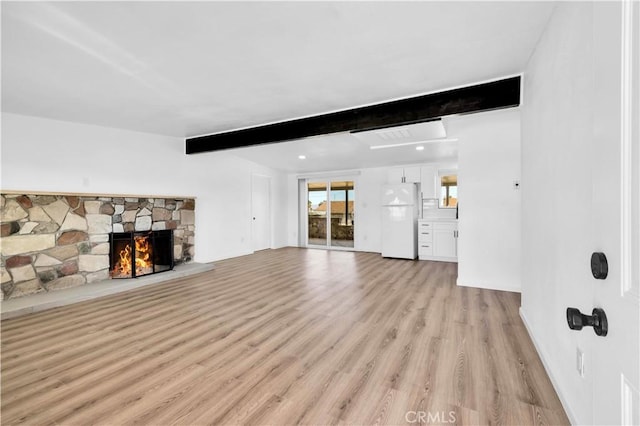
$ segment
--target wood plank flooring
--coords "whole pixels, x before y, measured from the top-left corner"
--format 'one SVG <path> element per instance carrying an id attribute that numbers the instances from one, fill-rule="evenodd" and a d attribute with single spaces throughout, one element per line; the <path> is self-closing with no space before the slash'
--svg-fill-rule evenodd
<path id="1" fill-rule="evenodd" d="M 218 262 L 214 271 L 6 321 L 1 323 L 1 408 L 2 424 L 116 425 L 120 424 L 179 425 L 222 424 L 282 425 L 297 424 L 570 424 L 518 315 L 519 294 L 455 286 L 457 264 L 383 259 L 379 254 L 285 248 Z"/>

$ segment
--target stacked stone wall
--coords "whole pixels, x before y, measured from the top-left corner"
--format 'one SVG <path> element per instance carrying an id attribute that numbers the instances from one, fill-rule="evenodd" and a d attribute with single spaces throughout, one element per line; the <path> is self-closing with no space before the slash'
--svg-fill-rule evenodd
<path id="1" fill-rule="evenodd" d="M 195 200 L 191 198 L 158 198 L 94 196 L 19 194 L 0 194 L 1 242 L 1 298 L 13 298 L 31 294 L 78 286 L 88 283 L 109 279 L 109 233 L 172 229 L 174 233 L 174 258 L 176 264 L 190 262 L 194 255 L 195 219 Z"/>

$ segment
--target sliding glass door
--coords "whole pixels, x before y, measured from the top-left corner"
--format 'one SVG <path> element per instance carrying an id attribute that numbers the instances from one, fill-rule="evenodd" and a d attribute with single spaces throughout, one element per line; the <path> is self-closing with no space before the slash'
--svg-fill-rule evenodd
<path id="1" fill-rule="evenodd" d="M 330 185 L 330 197 L 331 201 L 330 206 L 331 215 L 330 226 L 330 246 L 345 247 L 354 248 L 354 218 L 355 194 L 353 181 L 332 181 Z"/>
<path id="2" fill-rule="evenodd" d="M 323 180 L 321 181 L 308 181 L 307 186 L 307 246 L 339 248 L 354 248 L 355 193 L 354 181 L 348 180 Z"/>

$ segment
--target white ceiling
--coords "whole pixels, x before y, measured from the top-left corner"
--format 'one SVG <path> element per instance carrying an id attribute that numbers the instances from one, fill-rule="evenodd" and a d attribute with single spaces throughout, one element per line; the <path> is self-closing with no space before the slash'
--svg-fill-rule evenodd
<path id="1" fill-rule="evenodd" d="M 276 169 L 288 172 L 304 173 L 340 170 L 349 170 L 372 167 L 379 167 L 413 163 L 440 162 L 457 163 L 458 141 L 445 141 L 455 137 L 442 138 L 437 129 L 423 127 L 433 123 L 423 123 L 421 124 L 397 127 L 392 128 L 407 130 L 409 135 L 393 141 L 376 137 L 373 131 L 353 134 L 346 132 L 307 138 L 299 140 L 251 147 L 233 150 L 236 155 L 267 166 Z M 414 143 L 422 140 L 429 140 L 433 142 L 399 146 L 386 149 L 370 149 L 371 146 Z M 440 138 L 445 142 L 436 142 L 432 137 Z M 415 146 L 423 146 L 423 150 L 417 151 Z M 305 159 L 297 158 L 303 154 Z M 444 120 L 446 129 L 447 117 Z"/>
<path id="2" fill-rule="evenodd" d="M 173 2 L 14 2 L 2 1 L 2 111 L 182 137 L 207 134 L 385 101 L 521 73 L 555 5 L 549 2 Z M 321 143 L 315 138 L 237 152 L 248 157 L 264 158 L 264 150 L 271 147 L 276 153 L 295 145 L 310 154 L 344 156 L 359 154 L 358 145 L 345 143 L 341 135 L 332 135 Z M 455 156 L 454 145 L 431 145 L 421 155 Z M 369 166 L 394 159 L 388 149 L 368 154 Z"/>

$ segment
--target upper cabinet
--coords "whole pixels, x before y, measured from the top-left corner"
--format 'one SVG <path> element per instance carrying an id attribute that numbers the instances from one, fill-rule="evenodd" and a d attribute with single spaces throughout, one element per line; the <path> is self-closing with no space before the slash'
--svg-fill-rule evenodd
<path id="1" fill-rule="evenodd" d="M 421 183 L 421 168 L 418 166 L 412 166 L 410 167 L 398 167 L 390 168 L 388 172 L 388 183 L 392 184 L 401 183 Z"/>
<path id="2" fill-rule="evenodd" d="M 422 199 L 433 199 L 438 198 L 438 171 L 436 167 L 432 166 L 423 166 L 420 171 L 421 177 L 421 183 Z"/>

